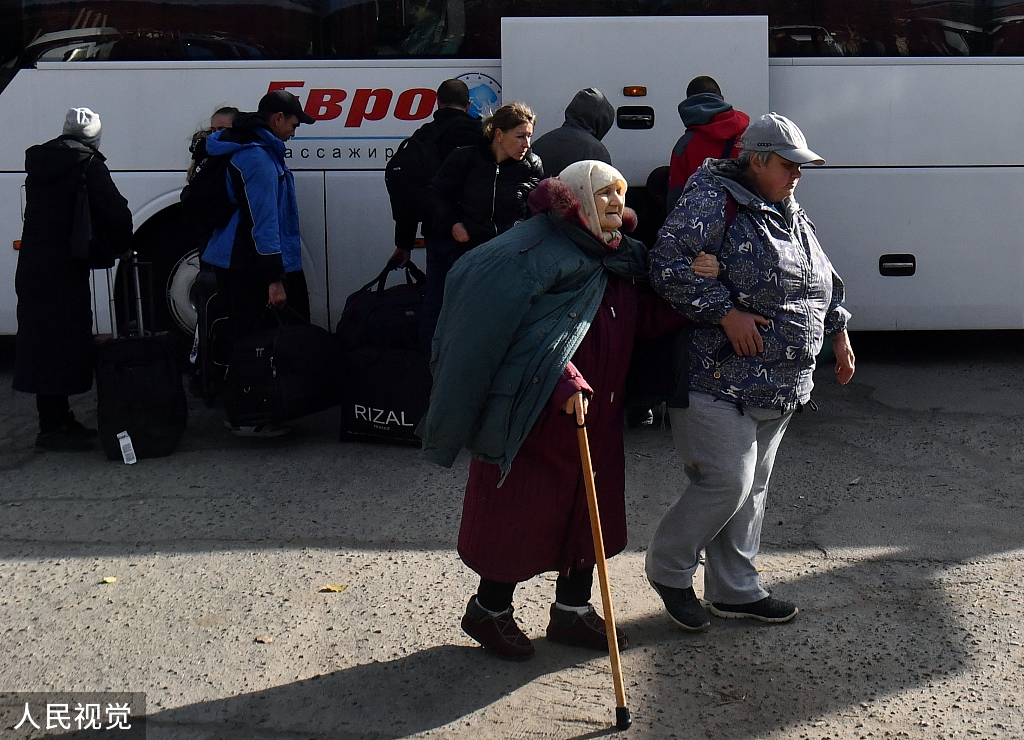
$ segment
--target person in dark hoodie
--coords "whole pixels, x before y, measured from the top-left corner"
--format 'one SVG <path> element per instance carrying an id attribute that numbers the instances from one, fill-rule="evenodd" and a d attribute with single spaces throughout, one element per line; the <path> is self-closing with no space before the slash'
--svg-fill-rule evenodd
<path id="1" fill-rule="evenodd" d="M 578 91 L 565 110 L 565 121 L 562 126 L 539 137 L 533 144 L 533 151 L 543 161 L 545 177 L 555 177 L 571 164 L 585 160 L 596 160 L 612 165 L 611 155 L 601 141 L 611 128 L 615 117 L 614 108 L 601 91 L 591 87 Z"/>
<path id="2" fill-rule="evenodd" d="M 297 98 L 285 90 L 267 93 L 260 101 L 257 113 L 238 113 L 231 126 L 206 138 L 206 149 L 210 156 L 230 155 L 227 182 L 229 198 L 240 206 L 225 227 L 215 230 L 201 259 L 216 269 L 218 290 L 227 298 L 233 335 L 236 339 L 254 332 L 265 314 L 267 305 L 282 307 L 286 303 L 303 318 L 309 318 L 308 294 L 302 270 L 298 209 L 293 177 L 286 163 L 284 143 L 292 137 L 300 124 L 311 124 L 316 120 L 304 112 Z M 267 425 L 231 429 L 238 436 L 279 436 L 289 431 L 288 427 Z"/>
<path id="3" fill-rule="evenodd" d="M 733 158 L 739 155 L 739 138 L 750 122 L 749 115 L 735 109 L 725 101 L 718 83 L 710 76 L 698 76 L 687 85 L 686 98 L 678 106 L 679 115 L 686 128 L 686 132 L 678 141 L 672 151 L 669 174 L 667 205 L 668 213 L 673 210 L 689 177 L 708 159 Z"/>
<path id="4" fill-rule="evenodd" d="M 84 451 L 92 449 L 97 432 L 82 425 L 69 409 L 69 395 L 90 391 L 93 377 L 93 325 L 90 284 L 90 264 L 73 261 L 71 246 L 77 190 L 83 174 L 88 193 L 92 230 L 102 235 L 101 254 L 90 255 L 112 265 L 116 257 L 130 255 L 133 224 L 128 204 L 113 182 L 99 148 L 101 125 L 99 116 L 88 108 L 69 109 L 61 136 L 26 151 L 25 216 L 15 281 L 18 323 L 13 389 L 35 394 L 40 428 L 34 445 L 42 449 Z"/>

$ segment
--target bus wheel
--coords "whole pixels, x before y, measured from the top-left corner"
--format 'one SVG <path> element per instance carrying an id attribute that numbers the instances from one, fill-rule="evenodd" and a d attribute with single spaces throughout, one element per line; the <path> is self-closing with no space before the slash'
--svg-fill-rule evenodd
<path id="1" fill-rule="evenodd" d="M 198 249 L 184 236 L 178 209 L 169 209 L 148 222 L 136 233 L 133 246 L 141 263 L 140 276 L 143 310 L 143 323 L 147 331 L 172 333 L 184 356 L 188 356 L 192 346 L 197 317 L 194 284 L 199 271 Z M 119 325 L 126 326 L 128 317 L 135 318 L 134 306 L 128 314 L 125 299 L 125 280 L 129 278 L 125 267 L 119 266 L 117 273 L 116 309 Z"/>
<path id="2" fill-rule="evenodd" d="M 194 331 L 198 320 L 195 290 L 196 282 L 200 269 L 199 249 L 193 249 L 181 257 L 171 270 L 168 276 L 166 284 L 166 301 L 171 316 L 178 327 L 183 331 L 191 335 Z"/>

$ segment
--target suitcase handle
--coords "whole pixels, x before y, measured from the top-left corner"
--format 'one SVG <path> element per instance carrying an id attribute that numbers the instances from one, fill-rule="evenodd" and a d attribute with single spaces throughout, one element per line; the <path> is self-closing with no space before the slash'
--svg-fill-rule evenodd
<path id="1" fill-rule="evenodd" d="M 286 323 L 282 315 L 286 311 L 291 313 L 294 317 L 298 319 L 298 326 L 312 323 L 308 321 L 291 306 L 287 303 L 278 308 L 268 303 L 266 308 L 256 325 L 258 327 L 263 325 L 268 314 L 272 315 L 276 321 L 279 327 L 283 327 L 296 324 L 290 324 Z"/>

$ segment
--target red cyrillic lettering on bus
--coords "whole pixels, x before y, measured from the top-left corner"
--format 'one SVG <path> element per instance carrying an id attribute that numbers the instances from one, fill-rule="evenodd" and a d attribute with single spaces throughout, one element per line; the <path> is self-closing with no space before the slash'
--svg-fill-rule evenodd
<path id="1" fill-rule="evenodd" d="M 316 120 L 331 120 L 339 117 L 342 112 L 341 104 L 347 97 L 346 91 L 338 89 L 312 89 L 309 94 L 305 107 L 305 112 Z"/>
<path id="2" fill-rule="evenodd" d="M 436 91 L 424 88 L 405 90 L 400 94 L 396 103 L 394 115 L 397 119 L 409 121 L 425 119 L 432 113 L 436 102 Z"/>
<path id="3" fill-rule="evenodd" d="M 305 83 L 302 81 L 272 81 L 268 88 L 268 93 L 283 89 L 294 88 L 303 88 Z"/>
<path id="4" fill-rule="evenodd" d="M 359 127 L 363 120 L 377 121 L 383 119 L 388 112 L 393 95 L 392 91 L 388 89 L 357 89 L 354 95 L 353 102 L 345 124 L 346 127 Z M 372 106 L 369 105 L 372 98 Z"/>

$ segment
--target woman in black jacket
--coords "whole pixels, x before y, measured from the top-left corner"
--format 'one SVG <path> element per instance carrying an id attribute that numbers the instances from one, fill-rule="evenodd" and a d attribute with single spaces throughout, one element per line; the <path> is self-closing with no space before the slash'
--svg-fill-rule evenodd
<path id="1" fill-rule="evenodd" d="M 83 173 L 88 193 L 93 233 L 102 235 L 106 258 L 112 266 L 115 257 L 130 252 L 133 231 L 132 216 L 125 198 L 119 193 L 99 151 L 100 117 L 87 108 L 73 108 L 68 112 L 61 137 L 26 150 L 26 211 L 15 279 L 18 324 L 13 389 L 36 394 L 41 429 L 34 442 L 39 448 L 65 450 L 91 450 L 96 432 L 77 421 L 69 408 L 68 395 L 90 391 L 93 377 L 93 329 L 90 286 L 90 264 L 72 261 L 71 244 L 76 196 Z"/>
<path id="2" fill-rule="evenodd" d="M 427 236 L 427 285 L 420 325 L 420 344 L 423 351 L 428 352 L 442 304 L 445 277 L 453 264 L 462 254 L 504 232 L 528 216 L 527 197 L 544 176 L 541 159 L 530 151 L 530 142 L 536 117 L 525 103 L 513 102 L 498 109 L 483 122 L 484 139 L 477 145 L 457 148 L 445 160 L 428 188 L 434 233 Z"/>

